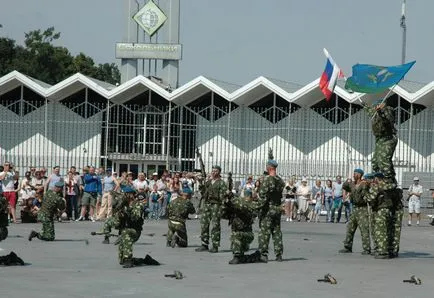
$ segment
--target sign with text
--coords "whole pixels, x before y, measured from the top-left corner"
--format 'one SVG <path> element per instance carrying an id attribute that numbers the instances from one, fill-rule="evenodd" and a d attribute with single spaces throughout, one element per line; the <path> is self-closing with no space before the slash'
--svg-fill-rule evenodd
<path id="1" fill-rule="evenodd" d="M 182 45 L 178 44 L 150 44 L 128 43 L 117 43 L 115 53 L 116 58 L 135 59 L 150 59 L 173 60 L 182 60 Z"/>

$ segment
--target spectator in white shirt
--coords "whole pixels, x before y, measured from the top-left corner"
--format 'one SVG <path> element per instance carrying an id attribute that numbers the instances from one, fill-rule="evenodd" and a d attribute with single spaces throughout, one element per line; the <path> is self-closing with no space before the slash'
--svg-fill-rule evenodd
<path id="1" fill-rule="evenodd" d="M 2 181 L 2 186 L 3 196 L 7 199 L 9 206 L 9 212 L 11 213 L 13 222 L 16 223 L 16 204 L 17 198 L 15 188 L 15 172 L 14 172 L 12 164 L 9 162 L 5 162 L 3 166 L 4 170 L 0 173 L 0 181 Z"/>
<path id="2" fill-rule="evenodd" d="M 423 193 L 423 189 L 422 185 L 419 184 L 419 179 L 418 177 L 414 177 L 413 182 L 414 182 L 410 187 L 408 191 L 408 213 L 409 211 L 408 220 L 408 226 L 411 226 L 412 222 L 412 217 L 413 213 L 416 213 L 417 225 L 421 224 L 420 223 L 420 203 L 421 197 Z"/>

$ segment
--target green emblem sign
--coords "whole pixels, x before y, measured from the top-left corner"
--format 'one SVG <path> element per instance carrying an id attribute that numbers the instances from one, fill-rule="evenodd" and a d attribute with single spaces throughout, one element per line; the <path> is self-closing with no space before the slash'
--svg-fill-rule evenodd
<path id="1" fill-rule="evenodd" d="M 151 0 L 145 4 L 133 17 L 133 18 L 144 31 L 151 36 L 162 26 L 167 19 L 166 15 L 162 12 L 160 8 Z"/>

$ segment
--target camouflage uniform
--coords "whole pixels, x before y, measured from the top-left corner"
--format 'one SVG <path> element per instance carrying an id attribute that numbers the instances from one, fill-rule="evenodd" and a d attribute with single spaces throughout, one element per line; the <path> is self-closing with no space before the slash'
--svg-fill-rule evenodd
<path id="1" fill-rule="evenodd" d="M 376 184 L 372 184 L 369 190 L 369 193 L 367 197 L 369 202 L 376 213 L 374 221 L 374 232 L 373 236 L 375 239 L 377 246 L 377 255 L 386 258 L 390 257 L 389 256 L 390 236 L 392 231 L 391 210 L 393 203 L 392 199 L 394 191 L 394 187 L 393 184 L 388 184 L 381 180 Z"/>
<path id="2" fill-rule="evenodd" d="M 281 227 L 281 215 L 282 211 L 281 202 L 282 195 L 285 184 L 279 176 L 266 176 L 260 188 L 259 192 L 258 207 L 260 211 L 259 217 L 260 221 L 259 245 L 259 248 L 262 256 L 268 256 L 268 250 L 270 235 L 273 237 L 274 246 L 274 250 L 276 257 L 281 257 L 283 252 L 283 247 Z"/>
<path id="3" fill-rule="evenodd" d="M 343 188 L 347 191 L 351 193 L 352 202 L 354 207 L 349 219 L 347 226 L 346 237 L 344 242 L 344 246 L 347 250 L 352 251 L 353 241 L 355 232 L 358 226 L 361 234 L 363 253 L 365 254 L 369 254 L 371 250 L 370 248 L 369 217 L 367 203 L 365 199 L 369 191 L 369 187 L 366 182 L 362 182 L 357 185 L 351 183 L 344 182 Z"/>
<path id="4" fill-rule="evenodd" d="M 200 225 L 201 223 L 201 234 L 202 246 L 208 247 L 209 243 L 210 234 L 209 233 L 210 223 L 212 222 L 213 226 L 211 230 L 211 240 L 213 248 L 217 248 L 220 246 L 221 228 L 220 224 L 221 220 L 222 210 L 222 204 L 226 194 L 228 188 L 226 184 L 222 179 L 218 178 L 212 184 L 212 180 L 208 180 L 205 185 L 206 190 L 205 193 L 203 206 L 201 212 Z"/>
<path id="5" fill-rule="evenodd" d="M 402 222 L 404 211 L 404 206 L 402 201 L 403 197 L 402 189 L 395 189 L 393 197 L 392 218 L 392 224 L 393 228 L 392 229 L 390 253 L 393 258 L 398 256 L 400 241 Z"/>
<path id="6" fill-rule="evenodd" d="M 116 213 L 105 222 L 103 228 L 103 233 L 109 234 L 113 228 L 119 230 L 119 237 L 117 241 L 118 245 L 118 252 L 119 262 L 121 265 L 129 262 L 135 263 L 133 256 L 133 243 L 137 241 L 140 237 L 144 220 L 143 219 L 143 202 L 139 201 L 133 201 L 131 204 L 122 206 L 117 208 Z"/>
<path id="7" fill-rule="evenodd" d="M 7 230 L 8 222 L 8 213 L 7 215 L 8 202 L 6 198 L 0 193 L 0 241 L 1 241 L 7 238 L 8 234 L 8 228 Z M 0 186 L 1 188 L 1 184 Z"/>
<path id="8" fill-rule="evenodd" d="M 168 205 L 168 225 L 167 240 L 167 244 L 173 247 L 177 244 L 180 247 L 188 247 L 188 242 L 187 231 L 185 222 L 189 214 L 194 214 L 196 211 L 191 201 L 180 197 L 176 199 L 171 201 Z"/>
<path id="9" fill-rule="evenodd" d="M 62 210 L 65 209 L 65 200 L 64 200 L 61 192 L 56 192 L 52 190 L 47 190 L 44 196 L 40 210 L 38 212 L 38 219 L 42 224 L 42 233 L 36 233 L 35 235 L 38 239 L 46 241 L 53 241 L 55 238 L 54 220 L 54 216 L 58 214 L 58 210 Z"/>
<path id="10" fill-rule="evenodd" d="M 368 115 L 373 116 L 372 126 L 372 130 L 375 137 L 375 150 L 372 159 L 372 168 L 374 172 L 382 172 L 386 178 L 395 183 L 396 183 L 395 176 L 396 175 L 393 164 L 392 159 L 397 143 L 395 123 L 395 116 L 393 108 L 389 106 L 386 106 L 378 111 L 373 107 L 369 106 L 365 106 L 365 110 L 367 111 Z"/>
<path id="11" fill-rule="evenodd" d="M 231 226 L 231 247 L 234 257 L 242 258 L 247 251 L 254 238 L 252 226 L 257 213 L 257 208 L 256 203 L 240 197 L 233 197 L 228 203 L 229 222 Z M 245 260 L 240 260 L 241 262 L 245 262 Z"/>

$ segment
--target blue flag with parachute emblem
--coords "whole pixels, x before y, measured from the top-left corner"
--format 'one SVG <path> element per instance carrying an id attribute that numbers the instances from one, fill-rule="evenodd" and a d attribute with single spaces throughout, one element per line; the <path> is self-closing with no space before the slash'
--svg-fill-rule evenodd
<path id="1" fill-rule="evenodd" d="M 348 78 L 345 85 L 345 89 L 353 92 L 368 93 L 379 93 L 386 90 L 392 86 L 400 82 L 405 75 L 417 61 L 412 62 L 396 66 L 381 66 L 365 64 L 357 64 L 352 67 L 352 76 Z"/>

